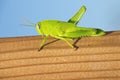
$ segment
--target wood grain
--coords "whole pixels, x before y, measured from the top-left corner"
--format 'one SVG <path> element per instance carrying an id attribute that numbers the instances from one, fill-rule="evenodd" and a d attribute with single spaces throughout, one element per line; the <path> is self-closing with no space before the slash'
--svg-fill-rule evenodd
<path id="1" fill-rule="evenodd" d="M 42 37 L 38 36 L 25 37 L 7 38 L 0 38 L 0 80 L 120 80 L 120 33 L 119 31 L 117 32 L 109 32 L 107 35 L 99 37 L 84 37 L 81 39 L 71 41 L 71 43 L 75 43 L 79 48 L 76 50 L 71 49 L 64 41 L 58 40 L 55 39 L 50 37 L 45 47 L 39 53 L 38 50 L 39 46 L 42 40 Z"/>

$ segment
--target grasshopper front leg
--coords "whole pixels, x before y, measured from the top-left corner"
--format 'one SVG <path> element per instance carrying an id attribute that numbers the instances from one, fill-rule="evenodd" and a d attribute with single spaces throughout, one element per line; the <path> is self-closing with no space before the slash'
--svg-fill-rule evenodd
<path id="1" fill-rule="evenodd" d="M 45 43 L 48 38 L 48 36 L 45 36 L 43 39 L 42 43 L 41 43 L 39 48 L 38 51 L 40 51 L 43 47 Z"/>

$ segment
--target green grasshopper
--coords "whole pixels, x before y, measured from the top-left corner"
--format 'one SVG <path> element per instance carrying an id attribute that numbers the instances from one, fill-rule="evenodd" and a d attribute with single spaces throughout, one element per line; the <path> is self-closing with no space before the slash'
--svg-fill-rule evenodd
<path id="1" fill-rule="evenodd" d="M 44 36 L 44 38 L 40 46 L 39 51 L 42 49 L 46 41 L 49 36 L 62 40 L 63 40 L 72 48 L 76 48 L 75 46 L 71 44 L 68 40 L 73 39 L 80 38 L 86 36 L 101 36 L 105 34 L 106 33 L 102 30 L 97 28 L 93 28 L 79 27 L 77 26 L 78 22 L 79 22 L 86 11 L 86 7 L 84 6 L 82 6 L 76 14 L 66 22 L 65 21 L 53 20 L 44 20 L 35 24 L 36 29 L 38 33 Z"/>

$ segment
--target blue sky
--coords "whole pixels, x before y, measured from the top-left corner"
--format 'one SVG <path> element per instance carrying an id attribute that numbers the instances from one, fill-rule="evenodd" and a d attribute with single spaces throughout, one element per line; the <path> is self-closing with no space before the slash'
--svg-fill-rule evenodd
<path id="1" fill-rule="evenodd" d="M 89 27 L 93 27 L 100 28 L 106 31 L 119 30 L 120 30 L 120 0 L 68 0 L 70 1 L 66 0 L 0 0 L 0 37 L 10 37 L 25 36 L 29 36 L 38 35 L 34 27 L 30 27 L 20 26 L 20 24 L 28 24 L 21 19 L 22 17 L 26 18 L 34 23 L 35 23 L 42 20 L 49 19 L 56 19 L 64 21 L 66 21 L 74 15 L 82 5 L 85 5 L 87 7 L 87 11 L 78 25 L 81 26 Z"/>

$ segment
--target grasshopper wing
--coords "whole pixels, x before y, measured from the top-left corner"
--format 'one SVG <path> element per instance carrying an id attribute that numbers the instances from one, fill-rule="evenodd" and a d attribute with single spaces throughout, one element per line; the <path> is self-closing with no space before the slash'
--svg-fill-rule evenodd
<path id="1" fill-rule="evenodd" d="M 84 6 L 82 6 L 76 14 L 70 19 L 67 21 L 76 25 L 77 25 L 78 21 L 79 22 L 86 11 L 86 7 Z"/>

